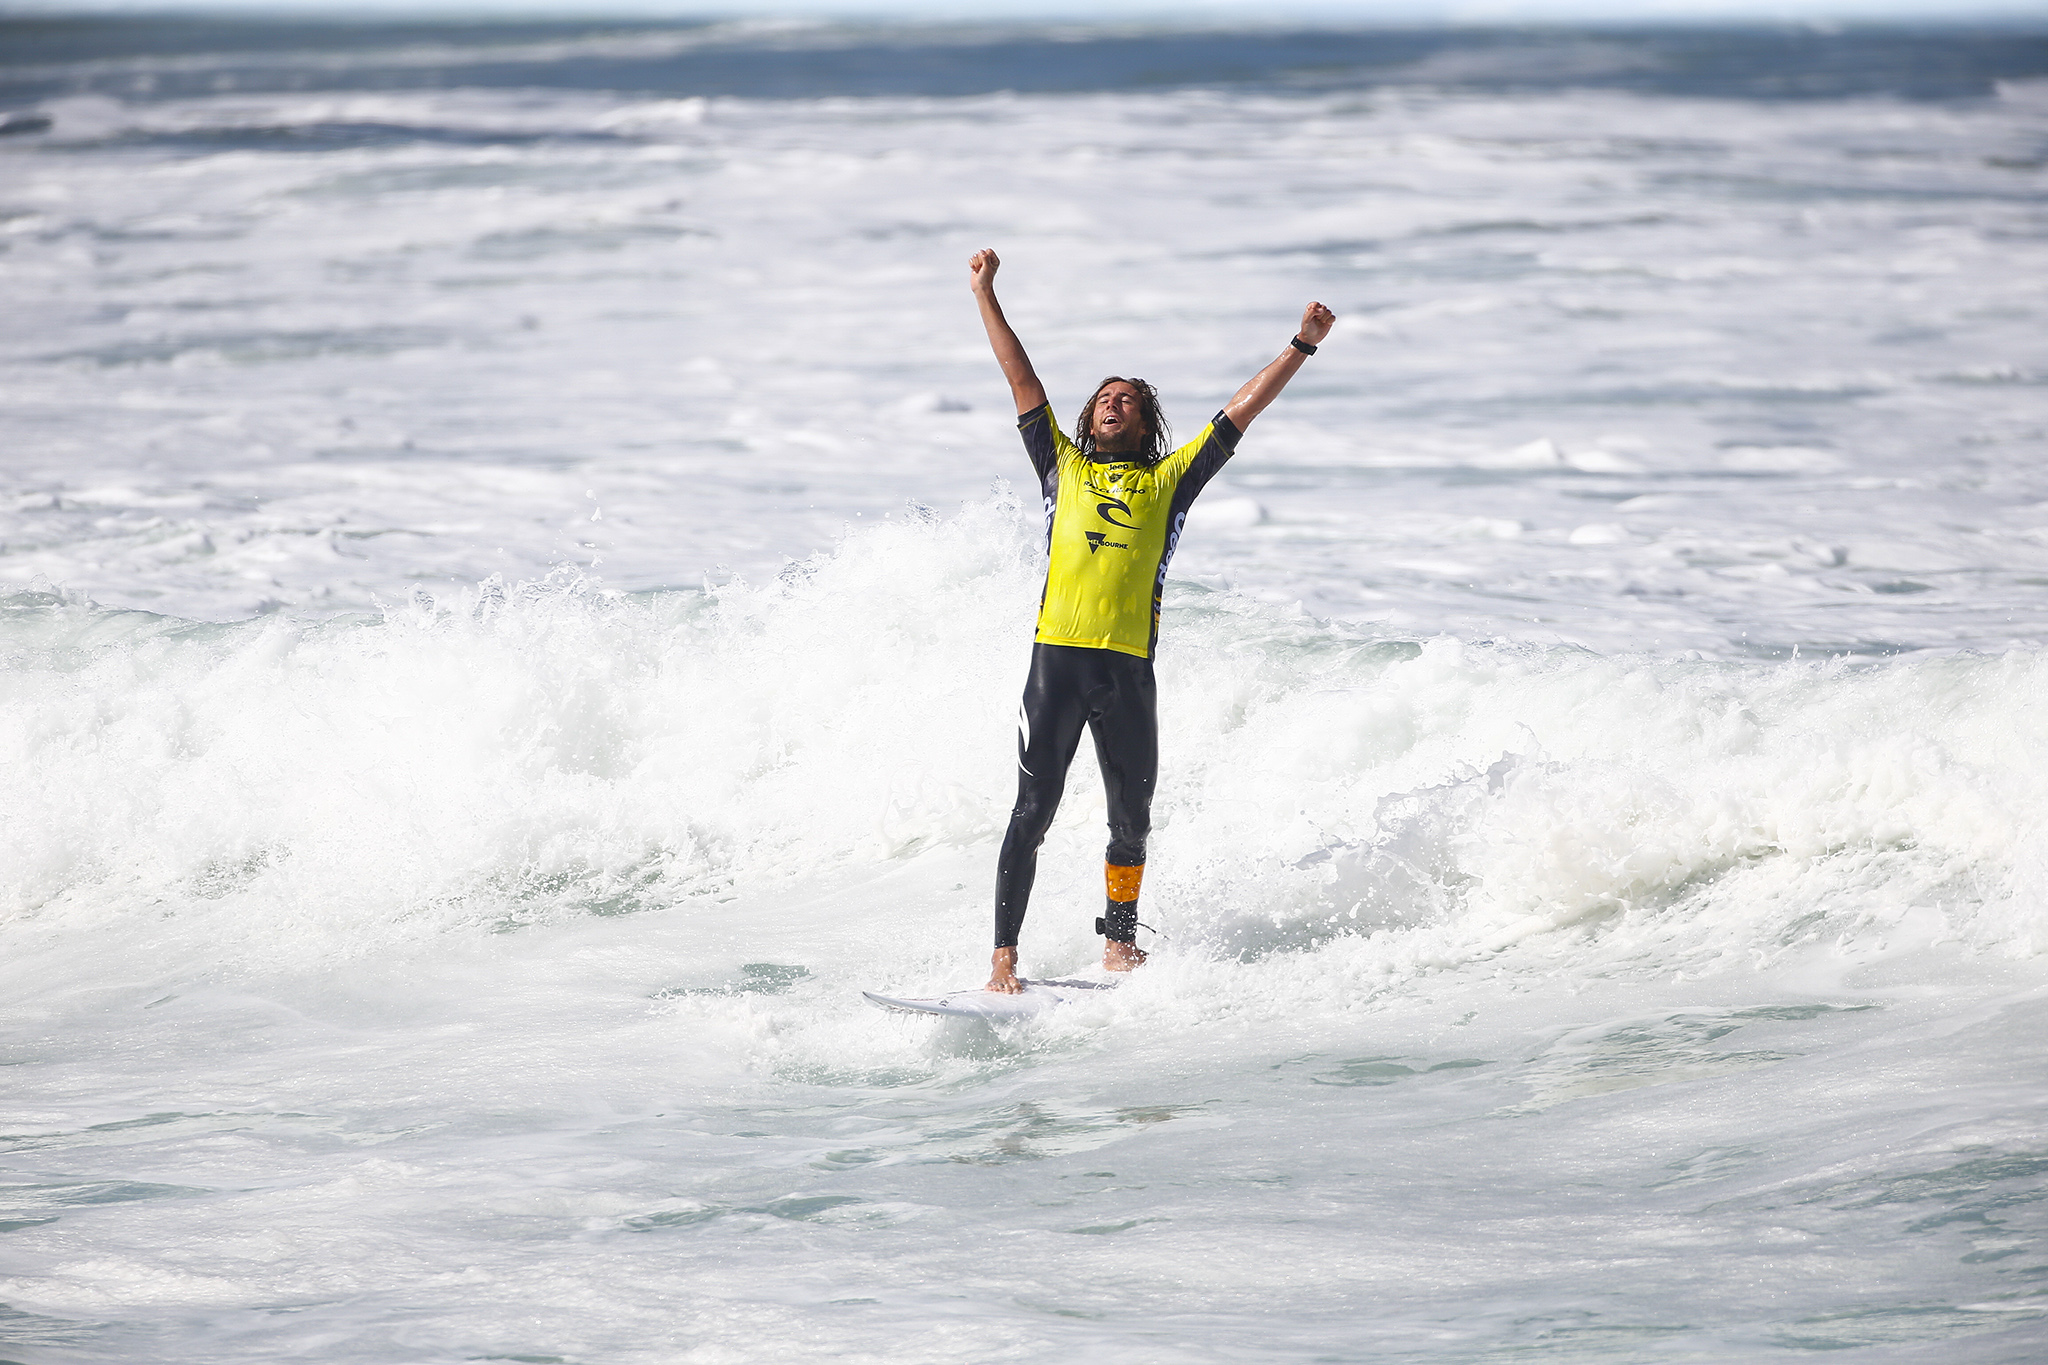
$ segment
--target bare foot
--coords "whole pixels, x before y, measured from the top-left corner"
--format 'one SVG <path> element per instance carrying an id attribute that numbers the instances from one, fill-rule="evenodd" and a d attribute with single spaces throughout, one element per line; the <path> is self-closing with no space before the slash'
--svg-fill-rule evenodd
<path id="1" fill-rule="evenodd" d="M 1025 987 L 1016 974 L 1018 950 L 1013 946 L 994 950 L 992 957 L 992 976 L 984 989 L 993 992 L 1010 994 L 1021 993 Z"/>
<path id="2" fill-rule="evenodd" d="M 1104 970 L 1115 972 L 1128 972 L 1144 964 L 1148 955 L 1133 944 L 1106 939 L 1103 963 Z"/>

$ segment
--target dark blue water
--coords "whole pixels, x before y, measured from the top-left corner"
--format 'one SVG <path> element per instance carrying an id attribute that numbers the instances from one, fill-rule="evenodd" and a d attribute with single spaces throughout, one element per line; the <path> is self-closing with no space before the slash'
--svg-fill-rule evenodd
<path id="1" fill-rule="evenodd" d="M 1803 27 L 1181 31 L 1074 36 L 1072 29 L 824 26 L 771 33 L 699 24 L 593 22 L 357 23 L 154 17 L 40 18 L 0 18 L 0 110 L 29 111 L 37 101 L 82 93 L 146 100 L 241 92 L 510 88 L 598 90 L 640 95 L 775 97 L 1090 92 L 1201 87 L 1307 92 L 1396 86 L 1502 91 L 1585 88 L 1744 99 L 1821 99 L 1868 96 L 1950 101 L 1988 95 L 1998 81 L 2048 74 L 2048 27 L 1858 28 L 1829 32 Z"/>

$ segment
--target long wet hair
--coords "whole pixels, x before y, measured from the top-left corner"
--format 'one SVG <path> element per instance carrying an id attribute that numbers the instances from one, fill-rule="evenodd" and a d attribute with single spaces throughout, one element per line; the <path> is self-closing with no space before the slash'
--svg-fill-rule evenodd
<path id="1" fill-rule="evenodd" d="M 1111 376 L 1101 381 L 1088 399 L 1075 422 L 1075 441 L 1083 454 L 1093 457 L 1096 453 L 1093 425 L 1094 405 L 1109 385 L 1120 383 L 1128 385 L 1136 391 L 1140 404 L 1140 415 L 1145 427 L 1145 438 L 1137 449 L 1127 452 L 1115 452 L 1116 458 L 1126 458 L 1140 464 L 1157 464 L 1170 450 L 1170 429 L 1161 411 L 1156 390 L 1142 379 Z"/>

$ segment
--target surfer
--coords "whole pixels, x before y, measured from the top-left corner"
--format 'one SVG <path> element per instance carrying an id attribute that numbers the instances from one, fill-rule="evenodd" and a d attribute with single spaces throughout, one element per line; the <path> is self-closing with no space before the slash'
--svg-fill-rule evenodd
<path id="1" fill-rule="evenodd" d="M 1084 725 L 1092 734 L 1107 798 L 1110 839 L 1106 853 L 1106 910 L 1095 926 L 1105 939 L 1104 968 L 1131 971 L 1147 958 L 1136 946 L 1137 910 L 1157 767 L 1156 693 L 1152 661 L 1165 575 L 1193 499 L 1230 457 L 1246 425 L 1271 403 L 1332 328 L 1335 315 L 1319 301 L 1305 307 L 1298 333 L 1192 440 L 1172 449 L 1155 390 L 1139 378 L 1104 379 L 1079 413 L 1073 440 L 1060 430 L 1043 387 L 993 291 L 1000 259 L 984 249 L 970 259 L 971 284 L 991 346 L 1012 390 L 1024 443 L 1041 485 L 1049 544 L 1049 566 L 1019 718 L 1019 790 L 998 861 L 991 992 L 1019 993 L 1017 944 L 1035 875 L 1039 847 L 1054 816 Z"/>

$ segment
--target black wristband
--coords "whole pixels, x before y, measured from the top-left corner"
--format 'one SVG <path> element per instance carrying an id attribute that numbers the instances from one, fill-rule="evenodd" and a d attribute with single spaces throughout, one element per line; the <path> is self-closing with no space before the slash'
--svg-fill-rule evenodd
<path id="1" fill-rule="evenodd" d="M 1298 335 L 1290 339 L 1290 345 L 1298 351 L 1307 356 L 1312 356 L 1317 352 L 1318 346 L 1303 341 Z"/>

